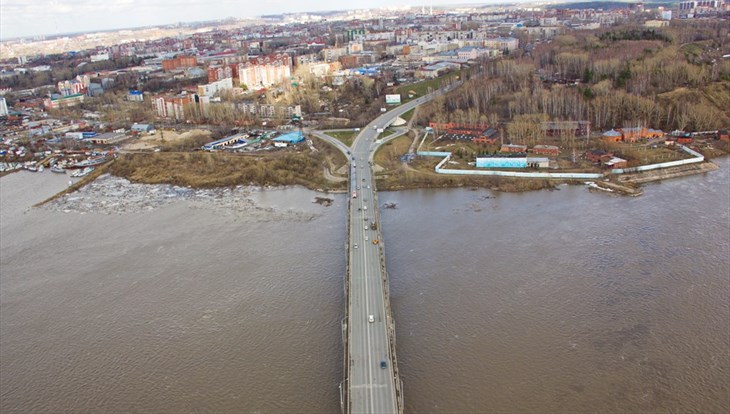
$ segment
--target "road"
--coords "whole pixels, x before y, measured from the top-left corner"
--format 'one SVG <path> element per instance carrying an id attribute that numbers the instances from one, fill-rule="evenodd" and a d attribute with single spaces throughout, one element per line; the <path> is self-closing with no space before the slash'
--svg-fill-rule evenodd
<path id="1" fill-rule="evenodd" d="M 378 238 L 378 231 L 370 229 L 370 223 L 377 218 L 375 211 L 378 207 L 375 202 L 375 191 L 373 174 L 370 165 L 374 152 L 381 143 L 375 142 L 379 135 L 376 130 L 390 124 L 397 117 L 434 96 L 420 98 L 398 107 L 380 116 L 361 131 L 356 138 L 351 149 L 351 190 L 356 193 L 355 199 L 351 195 L 349 251 L 350 275 L 348 302 L 349 384 L 348 394 L 349 406 L 345 411 L 355 413 L 393 413 L 402 412 L 396 393 L 396 374 L 393 366 L 395 362 L 390 349 L 392 321 L 386 301 L 383 270 L 381 266 L 381 253 L 382 241 L 377 245 L 372 242 Z M 373 322 L 368 321 L 372 314 Z M 380 222 L 375 225 L 380 228 Z"/>

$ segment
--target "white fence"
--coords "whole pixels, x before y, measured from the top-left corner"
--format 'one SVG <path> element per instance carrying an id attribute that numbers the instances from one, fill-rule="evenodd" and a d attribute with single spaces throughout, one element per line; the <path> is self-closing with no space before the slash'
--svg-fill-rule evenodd
<path id="1" fill-rule="evenodd" d="M 443 168 L 443 166 L 450 158 L 451 152 L 444 152 L 417 151 L 417 155 L 422 156 L 426 156 L 445 157 L 435 166 L 435 172 L 440 174 L 463 175 L 504 176 L 508 177 L 529 178 L 562 179 L 599 179 L 605 177 L 605 174 L 599 173 L 560 173 L 538 172 L 499 171 L 491 170 L 456 170 Z M 648 165 L 631 168 L 610 170 L 606 174 L 620 174 L 653 170 L 703 162 L 705 157 L 701 154 L 685 146 L 680 145 L 679 149 L 693 156 L 693 158 Z"/>

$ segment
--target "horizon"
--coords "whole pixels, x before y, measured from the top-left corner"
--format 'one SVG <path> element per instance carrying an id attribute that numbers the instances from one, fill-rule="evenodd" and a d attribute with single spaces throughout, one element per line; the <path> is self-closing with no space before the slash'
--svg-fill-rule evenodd
<path id="1" fill-rule="evenodd" d="M 243 9 L 235 0 L 216 0 L 216 7 L 210 7 L 206 0 L 163 0 L 150 5 L 142 0 L 115 0 L 101 4 L 93 0 L 42 0 L 29 4 L 22 0 L 4 0 L 0 6 L 0 43 L 28 38 L 50 37 L 174 25 L 219 21 L 229 19 L 254 19 L 268 15 L 383 9 L 401 7 L 439 7 L 472 6 L 527 3 L 531 0 L 482 0 L 478 1 L 458 0 L 417 1 L 413 0 L 358 0 L 348 8 L 341 8 L 342 4 L 323 0 L 273 0 L 258 6 L 248 7 L 244 13 L 235 13 L 236 8 Z M 582 0 L 565 0 L 550 2 L 537 0 L 533 3 L 576 3 Z M 624 0 L 596 0 L 600 2 L 616 1 L 628 2 Z"/>

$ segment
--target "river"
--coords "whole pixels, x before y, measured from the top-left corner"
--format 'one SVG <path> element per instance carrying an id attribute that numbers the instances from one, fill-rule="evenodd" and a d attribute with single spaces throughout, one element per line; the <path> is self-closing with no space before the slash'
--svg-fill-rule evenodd
<path id="1" fill-rule="evenodd" d="M 727 158 L 718 161 L 720 171 L 647 185 L 642 197 L 629 198 L 564 186 L 560 190 L 510 194 L 468 189 L 381 192 L 380 203 L 397 203 L 397 208 L 381 210 L 406 412 L 726 412 L 730 411 L 730 163 Z M 259 209 L 234 211 L 217 196 L 214 202 L 188 199 L 124 209 L 122 214 L 100 214 L 106 202 L 93 204 L 92 195 L 73 204 L 28 208 L 66 186 L 66 178 L 47 174 L 16 173 L 0 178 L 0 412 L 110 412 L 133 411 L 176 412 L 339 412 L 338 384 L 342 374 L 340 320 L 344 314 L 343 287 L 346 197 L 338 194 L 330 208 L 310 202 L 318 194 L 298 188 L 258 191 L 246 195 Z"/>

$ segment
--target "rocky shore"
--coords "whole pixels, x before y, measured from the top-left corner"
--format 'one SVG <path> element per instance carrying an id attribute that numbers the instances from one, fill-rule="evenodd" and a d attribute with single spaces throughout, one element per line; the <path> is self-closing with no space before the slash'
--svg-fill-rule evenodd
<path id="1" fill-rule="evenodd" d="M 205 189 L 196 189 L 166 184 L 136 184 L 125 179 L 108 174 L 104 174 L 92 182 L 76 191 L 54 199 L 45 204 L 41 208 L 69 213 L 124 214 L 133 214 L 164 207 L 175 203 L 186 202 L 189 208 L 215 210 L 219 213 L 233 216 L 237 219 L 247 219 L 255 221 L 291 220 L 302 221 L 310 221 L 318 216 L 316 212 L 279 209 L 275 207 L 262 205 L 256 201 L 256 194 L 262 191 L 260 187 L 242 186 Z"/>

